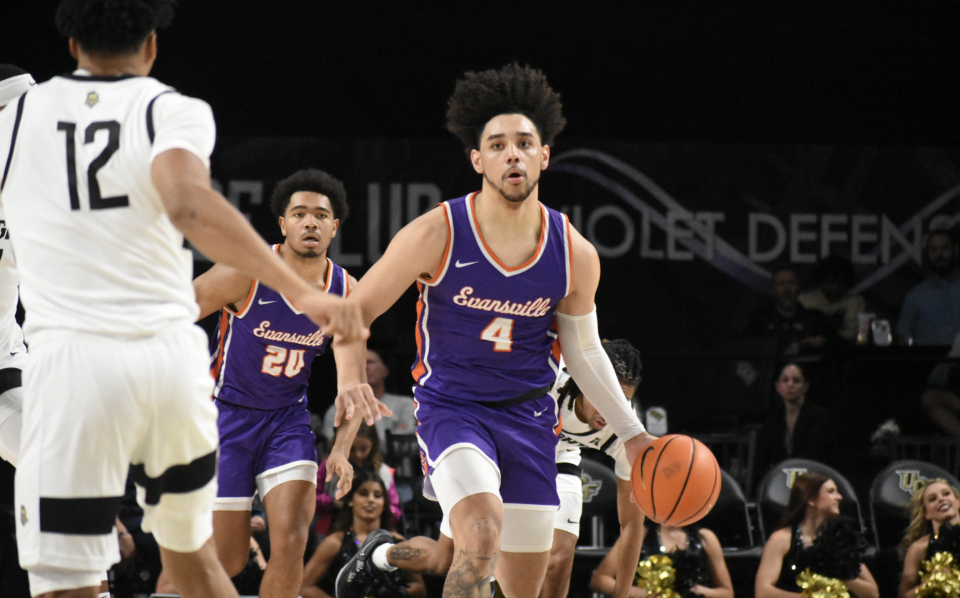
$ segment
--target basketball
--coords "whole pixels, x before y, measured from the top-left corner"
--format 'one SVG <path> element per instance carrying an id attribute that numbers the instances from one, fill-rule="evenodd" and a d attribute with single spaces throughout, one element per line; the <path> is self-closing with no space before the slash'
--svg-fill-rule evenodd
<path id="1" fill-rule="evenodd" d="M 660 437 L 644 449 L 634 462 L 631 477 L 632 488 L 638 505 L 648 518 L 663 525 L 680 526 L 690 525 L 704 517 L 714 506 L 721 488 L 721 471 L 713 453 L 701 442 L 688 436 L 672 434 Z"/>

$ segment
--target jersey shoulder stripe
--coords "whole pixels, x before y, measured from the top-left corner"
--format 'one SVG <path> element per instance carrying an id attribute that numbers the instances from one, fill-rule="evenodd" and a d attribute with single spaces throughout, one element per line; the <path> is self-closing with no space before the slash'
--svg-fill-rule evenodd
<path id="1" fill-rule="evenodd" d="M 155 131 L 153 119 L 153 111 L 156 100 L 165 94 L 174 92 L 174 89 L 168 89 L 158 94 L 149 101 L 146 111 L 146 123 L 148 136 L 150 144 L 153 144 L 155 137 Z"/>
<path id="2" fill-rule="evenodd" d="M 11 162 L 13 158 L 17 135 L 21 123 L 26 95 L 28 95 L 25 92 L 18 101 L 17 106 L 14 125 L 10 143 L 10 147 L 6 162 L 2 179 L 0 182 L 0 190 L 1 192 L 6 182 Z"/>

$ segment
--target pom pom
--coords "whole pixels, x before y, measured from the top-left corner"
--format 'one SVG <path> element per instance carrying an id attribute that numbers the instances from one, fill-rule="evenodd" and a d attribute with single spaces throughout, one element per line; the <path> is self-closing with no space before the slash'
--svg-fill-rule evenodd
<path id="1" fill-rule="evenodd" d="M 797 576 L 796 583 L 803 590 L 803 594 L 811 598 L 850 598 L 850 594 L 848 589 L 841 580 L 814 573 L 808 568 Z"/>
<path id="2" fill-rule="evenodd" d="M 915 598 L 958 598 L 960 594 L 960 572 L 957 568 L 957 562 L 953 555 L 948 552 L 937 552 L 933 557 L 921 563 L 921 583 L 915 594 Z"/>
<path id="3" fill-rule="evenodd" d="M 673 566 L 673 562 L 669 556 L 656 554 L 638 564 L 634 585 L 643 589 L 649 594 L 655 594 L 660 598 L 681 598 L 674 588 L 676 571 Z"/>
<path id="4" fill-rule="evenodd" d="M 848 580 L 858 577 L 863 555 L 867 548 L 867 544 L 862 532 L 849 520 L 838 517 L 829 521 L 822 526 L 812 546 L 803 553 L 798 569 L 809 569 L 813 573 L 829 578 Z"/>

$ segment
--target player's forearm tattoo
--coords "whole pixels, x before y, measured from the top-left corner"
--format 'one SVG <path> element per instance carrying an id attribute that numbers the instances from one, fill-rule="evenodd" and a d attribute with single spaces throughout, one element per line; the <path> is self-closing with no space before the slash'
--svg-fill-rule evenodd
<path id="1" fill-rule="evenodd" d="M 394 546 L 389 553 L 390 560 L 398 561 L 402 561 L 415 559 L 421 557 L 421 550 L 417 548 L 398 546 Z"/>

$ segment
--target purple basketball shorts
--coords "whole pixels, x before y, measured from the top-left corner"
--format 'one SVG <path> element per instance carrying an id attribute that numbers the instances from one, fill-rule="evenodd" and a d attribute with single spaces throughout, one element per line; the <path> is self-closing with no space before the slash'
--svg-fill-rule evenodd
<path id="1" fill-rule="evenodd" d="M 220 447 L 218 481 L 218 498 L 245 498 L 254 496 L 257 475 L 298 462 L 317 460 L 315 438 L 310 425 L 310 414 L 303 402 L 275 410 L 260 410 L 243 407 L 217 400 Z"/>
<path id="2" fill-rule="evenodd" d="M 556 484 L 557 413 L 555 400 L 550 395 L 510 406 L 497 407 L 470 401 L 456 400 L 433 393 L 421 387 L 416 387 L 418 429 L 423 463 L 431 474 L 435 465 L 451 450 L 464 445 L 476 447 L 496 464 L 500 473 L 500 492 L 504 504 L 515 504 L 559 506 Z"/>

